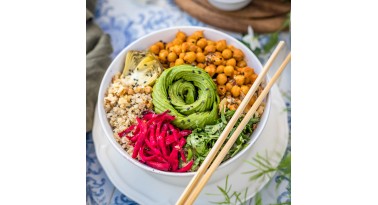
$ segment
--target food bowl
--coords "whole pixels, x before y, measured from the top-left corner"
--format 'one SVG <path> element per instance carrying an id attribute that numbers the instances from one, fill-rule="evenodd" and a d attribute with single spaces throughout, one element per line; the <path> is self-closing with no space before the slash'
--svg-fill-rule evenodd
<path id="1" fill-rule="evenodd" d="M 108 121 L 104 107 L 104 97 L 108 87 L 110 84 L 113 76 L 118 72 L 122 72 L 127 52 L 131 50 L 145 50 L 147 49 L 156 42 L 160 40 L 168 42 L 174 39 L 177 32 L 181 31 L 188 34 L 194 33 L 196 31 L 200 30 L 204 31 L 204 36 L 208 39 L 215 41 L 225 39 L 227 43 L 241 49 L 244 54 L 247 65 L 253 68 L 258 75 L 262 71 L 262 65 L 258 59 L 247 47 L 237 40 L 229 35 L 219 31 L 204 27 L 183 26 L 179 27 L 173 27 L 157 31 L 138 39 L 122 50 L 109 66 L 102 80 L 100 87 L 98 99 L 97 113 L 100 121 L 101 128 L 105 134 L 104 137 L 111 142 L 113 148 L 122 155 L 124 159 L 130 162 L 141 170 L 148 173 L 154 177 L 167 183 L 173 184 L 181 186 L 186 186 L 195 174 L 195 172 L 189 172 L 181 173 L 161 171 L 150 167 L 131 157 L 121 146 L 115 139 L 113 135 L 113 131 Z M 229 174 L 244 161 L 252 146 L 255 141 L 260 135 L 267 122 L 270 111 L 270 93 L 265 100 L 266 104 L 263 115 L 261 117 L 260 121 L 251 136 L 251 140 L 247 146 L 233 157 L 221 164 L 215 172 L 208 183 L 209 184 L 224 178 Z M 268 83 L 268 77 L 264 80 Z"/>
<path id="2" fill-rule="evenodd" d="M 209 0 L 209 3 L 215 7 L 221 10 L 228 11 L 233 11 L 241 9 L 248 5 L 252 0 Z"/>

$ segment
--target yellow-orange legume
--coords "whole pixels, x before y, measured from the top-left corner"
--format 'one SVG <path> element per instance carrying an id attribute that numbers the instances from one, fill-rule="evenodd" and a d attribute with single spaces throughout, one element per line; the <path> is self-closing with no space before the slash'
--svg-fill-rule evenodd
<path id="1" fill-rule="evenodd" d="M 224 69 L 224 73 L 228 76 L 232 76 L 234 72 L 234 70 L 233 66 L 226 66 Z"/>
<path id="2" fill-rule="evenodd" d="M 219 65 L 216 70 L 217 71 L 215 72 L 219 74 L 224 72 L 224 70 L 225 66 L 223 65 Z"/>
<path id="3" fill-rule="evenodd" d="M 227 81 L 227 76 L 225 74 L 221 73 L 222 74 L 218 74 L 216 78 L 217 82 L 217 84 L 222 85 L 224 85 Z"/>
<path id="4" fill-rule="evenodd" d="M 177 58 L 177 54 L 173 52 L 172 52 L 168 54 L 167 58 L 169 62 L 175 62 Z"/>
<path id="5" fill-rule="evenodd" d="M 240 94 L 240 90 L 241 90 L 239 86 L 235 85 L 236 86 L 233 86 L 231 90 L 231 95 L 232 93 L 233 97 L 238 97 Z"/>
<path id="6" fill-rule="evenodd" d="M 158 54 L 159 54 L 160 49 L 158 45 L 155 44 L 151 46 L 150 49 L 151 52 L 157 55 Z"/>

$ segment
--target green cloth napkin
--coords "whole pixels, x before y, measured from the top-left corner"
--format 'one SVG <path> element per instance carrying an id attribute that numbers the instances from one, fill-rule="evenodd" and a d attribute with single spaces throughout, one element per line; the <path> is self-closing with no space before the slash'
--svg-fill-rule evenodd
<path id="1" fill-rule="evenodd" d="M 97 100 L 99 87 L 103 76 L 107 68 L 111 62 L 111 58 L 110 56 L 113 50 L 111 44 L 110 40 L 110 36 L 104 33 L 103 32 L 94 21 L 93 17 L 93 13 L 95 6 L 95 1 L 91 0 L 87 0 L 86 21 L 86 132 L 90 131 L 92 130 L 94 114 L 95 107 Z"/>

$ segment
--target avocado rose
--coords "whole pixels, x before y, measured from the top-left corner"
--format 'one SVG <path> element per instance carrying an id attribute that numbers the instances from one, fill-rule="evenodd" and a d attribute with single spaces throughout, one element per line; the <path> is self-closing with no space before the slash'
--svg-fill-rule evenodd
<path id="1" fill-rule="evenodd" d="M 182 129 L 188 129 L 203 128 L 205 125 L 214 124 L 218 118 L 218 112 L 219 98 L 216 90 L 216 86 L 209 74 L 197 67 L 189 65 L 179 65 L 166 70 L 165 70 L 157 80 L 153 89 L 152 95 L 155 113 L 161 113 L 167 110 L 170 110 L 170 115 L 174 115 L 176 117 L 172 124 Z"/>

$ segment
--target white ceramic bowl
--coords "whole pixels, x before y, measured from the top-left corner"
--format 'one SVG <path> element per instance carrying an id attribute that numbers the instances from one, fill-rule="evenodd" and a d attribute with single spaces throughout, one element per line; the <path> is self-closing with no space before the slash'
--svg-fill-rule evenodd
<path id="1" fill-rule="evenodd" d="M 243 8 L 249 4 L 252 0 L 208 0 L 210 4 L 217 8 L 221 10 L 228 11 L 233 11 L 238 10 L 242 8 Z"/>
<path id="2" fill-rule="evenodd" d="M 104 131 L 105 135 L 104 137 L 108 139 L 114 148 L 127 160 L 131 162 L 142 170 L 147 172 L 155 177 L 168 183 L 184 186 L 189 183 L 189 182 L 195 173 L 193 172 L 181 173 L 167 172 L 154 169 L 134 159 L 118 144 L 114 138 L 112 129 L 106 117 L 106 113 L 104 107 L 104 97 L 107 89 L 111 82 L 112 77 L 118 72 L 122 71 L 126 55 L 129 50 L 143 50 L 148 49 L 151 45 L 160 40 L 167 42 L 172 41 L 179 30 L 187 34 L 191 34 L 199 30 L 203 30 L 206 38 L 215 41 L 225 39 L 227 43 L 233 45 L 237 48 L 241 49 L 245 55 L 245 60 L 248 66 L 253 67 L 256 73 L 260 73 L 262 66 L 257 57 L 244 45 L 234 38 L 222 32 L 212 29 L 203 27 L 184 26 L 180 27 L 174 27 L 157 31 L 149 34 L 135 41 L 121 51 L 108 68 L 102 80 L 100 87 L 98 99 L 97 113 L 99 116 L 101 129 Z M 250 149 L 253 143 L 260 135 L 267 121 L 270 110 L 270 95 L 268 95 L 266 102 L 266 106 L 260 122 L 251 137 L 251 143 L 244 149 L 235 156 L 227 161 L 221 164 L 215 172 L 208 183 L 208 185 L 220 179 L 224 178 L 243 162 L 244 162 L 246 154 Z"/>

